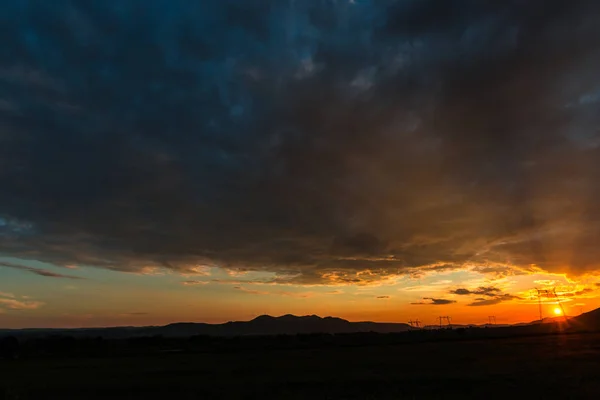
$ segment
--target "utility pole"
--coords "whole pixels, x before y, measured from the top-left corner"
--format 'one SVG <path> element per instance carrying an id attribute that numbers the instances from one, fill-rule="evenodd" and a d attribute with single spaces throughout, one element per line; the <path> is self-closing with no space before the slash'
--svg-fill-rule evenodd
<path id="1" fill-rule="evenodd" d="M 495 325 L 496 323 L 496 317 L 494 316 L 490 316 L 489 315 L 488 320 L 489 325 Z"/>

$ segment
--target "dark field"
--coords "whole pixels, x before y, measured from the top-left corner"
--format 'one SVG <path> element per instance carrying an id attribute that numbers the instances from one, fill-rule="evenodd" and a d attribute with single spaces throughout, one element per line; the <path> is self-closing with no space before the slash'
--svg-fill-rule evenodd
<path id="1" fill-rule="evenodd" d="M 0 398 L 7 399 L 105 399 L 315 399 L 353 399 L 506 398 L 553 399 L 600 398 L 600 334 L 571 334 L 536 337 L 368 346 L 330 347 L 310 349 L 264 350 L 245 350 L 237 352 L 205 353 L 150 353 L 137 355 L 74 357 L 23 357 L 16 361 L 0 360 Z"/>

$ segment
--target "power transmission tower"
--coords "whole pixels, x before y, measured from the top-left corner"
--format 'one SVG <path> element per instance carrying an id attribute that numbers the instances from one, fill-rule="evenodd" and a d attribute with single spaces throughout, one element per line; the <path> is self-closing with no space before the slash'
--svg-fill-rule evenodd
<path id="1" fill-rule="evenodd" d="M 409 320 L 409 325 L 410 323 L 411 328 L 415 328 L 420 329 L 421 327 L 421 320 L 420 322 L 417 318 L 416 320 Z"/>
<path id="2" fill-rule="evenodd" d="M 489 325 L 495 325 L 496 323 L 496 317 L 494 316 L 490 316 L 489 315 L 488 320 Z"/>
<path id="3" fill-rule="evenodd" d="M 443 321 L 447 321 L 447 325 L 446 326 L 451 329 L 451 317 L 449 316 L 440 316 L 438 317 L 439 323 L 439 328 L 442 329 L 443 325 Z"/>
<path id="4" fill-rule="evenodd" d="M 553 287 L 552 294 L 553 296 L 556 300 L 561 310 L 562 316 L 566 317 L 565 318 L 565 320 L 567 320 L 567 316 L 564 309 L 559 297 L 556 293 L 556 289 L 554 288 Z"/>
<path id="5" fill-rule="evenodd" d="M 551 298 L 555 299 L 561 310 L 562 315 L 566 318 L 566 315 L 562 304 L 559 297 L 556 292 L 556 290 L 554 287 L 552 290 L 548 289 L 538 289 L 536 288 L 538 299 L 540 322 L 543 322 L 542 317 L 542 297 Z"/>
<path id="6" fill-rule="evenodd" d="M 543 322 L 542 307 L 542 296 L 544 296 L 548 297 L 548 295 L 550 291 L 546 289 L 539 289 L 535 288 L 537 292 L 538 301 L 539 315 L 539 320 L 541 324 Z"/>

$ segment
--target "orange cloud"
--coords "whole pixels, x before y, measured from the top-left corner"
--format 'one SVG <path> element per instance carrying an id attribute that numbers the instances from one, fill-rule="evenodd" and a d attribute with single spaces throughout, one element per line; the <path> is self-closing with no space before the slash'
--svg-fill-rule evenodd
<path id="1" fill-rule="evenodd" d="M 206 285 L 204 284 L 210 283 L 207 281 L 189 280 L 187 281 L 182 281 L 181 284 L 185 286 Z"/>

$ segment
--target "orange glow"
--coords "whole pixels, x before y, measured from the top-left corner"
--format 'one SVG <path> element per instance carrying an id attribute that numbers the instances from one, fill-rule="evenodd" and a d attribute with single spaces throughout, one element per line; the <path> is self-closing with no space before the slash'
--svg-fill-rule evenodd
<path id="1" fill-rule="evenodd" d="M 553 309 L 554 313 L 554 314 L 559 315 L 563 314 L 562 313 L 562 312 L 561 308 L 557 307 Z"/>

